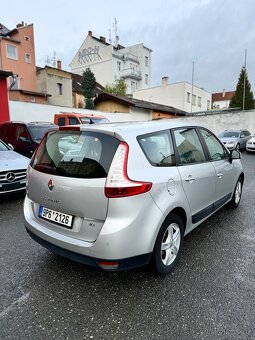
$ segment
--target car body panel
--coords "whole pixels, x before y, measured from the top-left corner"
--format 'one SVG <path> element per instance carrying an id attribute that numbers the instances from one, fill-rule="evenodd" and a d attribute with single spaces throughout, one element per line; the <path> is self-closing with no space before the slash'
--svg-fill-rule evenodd
<path id="1" fill-rule="evenodd" d="M 251 136 L 253 137 L 247 141 L 246 146 L 246 150 L 249 152 L 255 152 L 255 136 Z"/>

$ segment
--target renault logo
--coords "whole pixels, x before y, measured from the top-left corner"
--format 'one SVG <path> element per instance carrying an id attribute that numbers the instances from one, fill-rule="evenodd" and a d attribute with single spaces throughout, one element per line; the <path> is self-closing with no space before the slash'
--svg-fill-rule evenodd
<path id="1" fill-rule="evenodd" d="M 51 178 L 48 182 L 48 187 L 50 191 L 52 191 L 54 187 L 52 179 Z"/>
<path id="2" fill-rule="evenodd" d="M 15 174 L 13 172 L 9 172 L 8 174 L 7 172 L 6 179 L 10 182 L 14 181 L 15 177 Z"/>

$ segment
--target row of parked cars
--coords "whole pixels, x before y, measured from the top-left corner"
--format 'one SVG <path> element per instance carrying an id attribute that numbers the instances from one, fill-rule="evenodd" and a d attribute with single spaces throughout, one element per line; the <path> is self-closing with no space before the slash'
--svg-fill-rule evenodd
<path id="1" fill-rule="evenodd" d="M 22 123 L 5 123 L 0 126 L 0 136 L 5 142 L 6 153 L 13 151 L 5 129 L 17 125 L 15 135 L 19 143 L 27 143 L 36 135 L 32 128 L 43 127 L 45 131 L 39 130 L 35 152 L 28 151 L 25 155 L 33 158 L 19 167 L 20 174 L 16 173 L 11 164 L 1 175 L 5 182 L 2 190 L 12 191 L 25 188 L 25 172 L 27 167 L 27 193 L 24 204 L 25 226 L 30 236 L 37 242 L 54 252 L 80 262 L 108 270 L 122 270 L 144 265 L 150 262 L 158 274 L 165 274 L 173 270 L 180 258 L 183 242 L 183 237 L 226 204 L 236 208 L 240 203 L 244 178 L 243 170 L 238 149 L 245 147 L 241 140 L 252 136 L 247 132 L 240 136 L 240 141 L 221 141 L 210 131 L 203 127 L 172 120 L 92 125 L 59 126 L 35 123 L 25 124 L 29 137 L 19 135 Z M 14 186 L 13 178 L 17 178 L 17 182 Z M 43 140 L 37 145 L 44 134 Z"/>
<path id="2" fill-rule="evenodd" d="M 224 130 L 219 136 L 219 138 L 226 147 L 230 150 L 236 149 L 237 150 L 246 149 L 248 153 L 249 152 L 255 152 L 255 135 L 252 136 L 250 132 L 247 130 Z"/>

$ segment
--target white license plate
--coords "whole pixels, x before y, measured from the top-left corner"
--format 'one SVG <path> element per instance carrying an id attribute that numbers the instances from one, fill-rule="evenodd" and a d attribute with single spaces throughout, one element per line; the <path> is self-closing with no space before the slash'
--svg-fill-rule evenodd
<path id="1" fill-rule="evenodd" d="M 39 209 L 39 217 L 43 218 L 44 219 L 49 220 L 53 222 L 61 225 L 67 227 L 71 228 L 72 226 L 72 224 L 73 216 L 49 209 L 43 206 L 40 206 Z"/>

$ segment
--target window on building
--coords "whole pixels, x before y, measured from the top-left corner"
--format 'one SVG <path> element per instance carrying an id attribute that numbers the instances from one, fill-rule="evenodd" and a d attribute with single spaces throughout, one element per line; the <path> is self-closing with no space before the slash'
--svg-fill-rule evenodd
<path id="1" fill-rule="evenodd" d="M 117 68 L 119 72 L 121 69 L 121 62 L 119 61 L 117 61 Z"/>
<path id="2" fill-rule="evenodd" d="M 135 91 L 136 87 L 136 82 L 135 81 L 131 81 L 131 92 Z"/>
<path id="3" fill-rule="evenodd" d="M 147 66 L 148 68 L 149 64 L 149 60 L 148 56 L 145 56 L 145 66 Z"/>
<path id="4" fill-rule="evenodd" d="M 31 96 L 31 102 L 35 103 L 36 101 L 36 100 L 35 96 Z"/>
<path id="5" fill-rule="evenodd" d="M 198 96 L 198 107 L 201 107 L 201 97 Z"/>
<path id="6" fill-rule="evenodd" d="M 196 105 L 196 95 L 193 94 L 192 97 L 192 105 Z"/>
<path id="7" fill-rule="evenodd" d="M 30 63 L 29 64 L 31 63 L 31 55 L 27 53 L 26 52 L 25 57 L 26 63 Z"/>
<path id="8" fill-rule="evenodd" d="M 148 74 L 145 74 L 145 84 L 149 85 L 148 84 Z"/>
<path id="9" fill-rule="evenodd" d="M 15 75 L 15 77 L 10 76 L 9 79 L 9 84 L 10 90 L 15 90 L 19 89 L 19 84 L 18 79 Z"/>
<path id="10" fill-rule="evenodd" d="M 18 59 L 17 48 L 17 47 L 13 45 L 7 44 L 7 58 L 12 59 L 18 60 L 16 59 Z"/>
<path id="11" fill-rule="evenodd" d="M 188 91 L 187 93 L 187 102 L 190 103 L 191 101 L 191 95 Z"/>
<path id="12" fill-rule="evenodd" d="M 30 41 L 30 37 L 29 36 L 25 36 L 25 40 L 28 41 Z"/>
<path id="13" fill-rule="evenodd" d="M 62 89 L 63 91 L 62 87 L 62 84 L 61 83 L 57 83 L 57 90 L 59 95 L 62 95 Z"/>
<path id="14" fill-rule="evenodd" d="M 207 100 L 207 110 L 211 109 L 210 108 L 210 100 Z"/>

